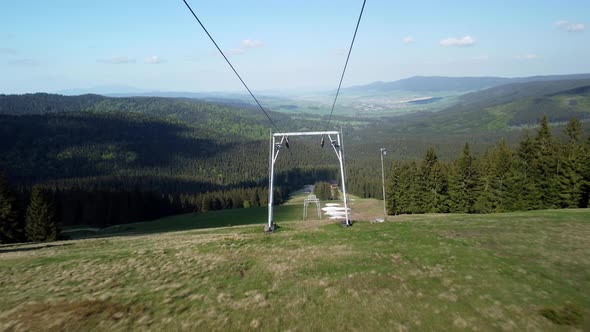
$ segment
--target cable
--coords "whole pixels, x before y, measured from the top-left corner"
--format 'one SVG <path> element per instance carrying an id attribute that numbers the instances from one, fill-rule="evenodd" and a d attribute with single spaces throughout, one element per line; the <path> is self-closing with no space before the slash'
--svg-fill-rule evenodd
<path id="1" fill-rule="evenodd" d="M 333 103 L 328 121 L 327 127 L 329 130 L 329 126 L 331 121 L 332 115 L 334 111 L 336 102 L 340 91 L 343 80 L 347 67 L 351 53 L 355 40 L 360 23 L 362 17 L 366 2 L 366 0 L 363 0 L 363 3 L 359 16 L 354 33 L 349 49 L 345 64 L 343 70 L 338 87 Z M 323 140 L 323 135 L 322 137 L 322 142 Z"/>
<path id="2" fill-rule="evenodd" d="M 270 122 L 277 131 L 277 132 L 281 132 L 278 127 L 266 111 L 262 106 L 258 100 L 251 91 L 224 53 L 220 48 L 214 39 L 197 16 L 186 0 L 183 0 L 186 6 L 200 25 L 205 32 L 218 50 L 224 58 L 235 74 L 255 101 L 256 103 L 266 116 Z"/>

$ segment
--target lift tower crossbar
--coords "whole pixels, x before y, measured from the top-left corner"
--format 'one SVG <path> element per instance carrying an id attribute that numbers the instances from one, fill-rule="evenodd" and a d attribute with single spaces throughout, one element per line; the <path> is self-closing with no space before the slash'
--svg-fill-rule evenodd
<path id="1" fill-rule="evenodd" d="M 275 225 L 273 218 L 274 174 L 274 167 L 280 151 L 284 144 L 288 148 L 288 137 L 303 136 L 327 136 L 330 144 L 335 152 L 339 162 L 343 196 L 343 200 L 345 211 L 349 211 L 346 192 L 346 182 L 344 168 L 344 162 L 342 133 L 338 131 L 320 131 L 318 132 L 297 132 L 275 133 L 271 135 L 269 163 L 270 170 L 269 181 L 269 191 L 268 214 L 268 223 L 265 229 L 270 232 L 274 231 Z M 351 224 L 348 212 L 345 212 L 345 225 L 350 226 Z"/>

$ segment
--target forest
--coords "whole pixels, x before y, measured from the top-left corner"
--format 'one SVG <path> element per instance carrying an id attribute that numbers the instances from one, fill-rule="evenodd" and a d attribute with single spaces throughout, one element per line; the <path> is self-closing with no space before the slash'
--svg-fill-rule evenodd
<path id="1" fill-rule="evenodd" d="M 6 179 L 2 181 L 3 217 L 3 225 L 17 231 L 1 240 L 7 242 L 25 239 L 28 211 L 34 199 L 45 213 L 51 214 L 56 226 L 85 225 L 93 227 L 107 227 L 124 223 L 151 220 L 170 215 L 266 205 L 268 193 L 268 120 L 254 109 L 181 98 L 134 97 L 118 98 L 89 95 L 71 97 L 45 94 L 25 95 L 0 95 L 0 172 Z M 541 124 L 542 132 L 550 138 L 520 138 L 520 130 L 482 130 L 479 124 L 470 132 L 440 132 L 418 122 L 418 114 L 404 118 L 355 119 L 355 125 L 344 128 L 348 192 L 363 197 L 382 198 L 378 148 L 382 146 L 393 152 L 385 162 L 389 171 L 387 197 L 390 213 L 463 212 L 480 213 L 553 207 L 587 206 L 588 194 L 587 146 L 582 131 L 585 122 L 572 122 L 553 136 L 546 118 Z M 317 141 L 306 139 L 291 139 L 291 148 L 282 151 L 277 163 L 276 200 L 280 203 L 294 190 L 300 189 L 304 184 L 339 180 L 335 154 L 329 149 L 322 149 Z M 292 131 L 322 130 L 326 119 L 317 115 L 287 114 L 268 111 L 281 129 Z M 409 123 L 423 129 L 408 134 L 398 129 Z M 528 111 L 518 116 L 531 119 L 539 114 Z M 565 192 L 568 183 L 575 183 L 575 191 Z M 467 143 L 458 160 L 452 161 L 461 150 L 462 143 Z M 536 199 L 547 192 L 554 193 L 548 198 Z M 52 225 L 46 232 L 51 237 L 55 232 Z M 351 119 L 335 117 L 336 123 Z M 504 165 L 510 165 L 509 170 L 500 170 Z M 505 139 L 496 145 L 499 135 Z"/>
<path id="2" fill-rule="evenodd" d="M 440 161 L 435 150 L 431 147 L 419 162 L 413 161 L 395 162 L 392 166 L 386 183 L 386 200 L 388 213 L 392 215 L 422 213 L 483 213 L 562 208 L 585 208 L 589 206 L 590 186 L 590 137 L 584 141 L 580 121 L 575 118 L 569 121 L 565 129 L 565 140 L 556 139 L 552 134 L 547 118 L 543 117 L 534 137 L 526 132 L 515 149 L 510 148 L 505 141 L 501 141 L 477 159 L 471 151 L 469 145 L 465 144 L 461 153 L 454 161 L 446 162 Z"/>

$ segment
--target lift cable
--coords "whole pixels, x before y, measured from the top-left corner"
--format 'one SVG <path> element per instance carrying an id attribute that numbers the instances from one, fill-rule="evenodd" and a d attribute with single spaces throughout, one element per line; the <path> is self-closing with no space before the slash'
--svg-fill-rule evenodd
<path id="1" fill-rule="evenodd" d="M 348 53 L 337 90 L 335 96 L 331 109 L 330 115 L 328 120 L 327 129 L 329 127 L 331 120 L 339 94 L 343 80 L 347 67 L 351 53 L 355 40 L 357 33 L 361 20 L 365 6 L 367 0 L 363 0 L 362 8 L 361 9 L 356 26 L 352 40 L 349 48 Z M 323 147 L 324 136 L 322 136 L 322 145 Z"/>
<path id="2" fill-rule="evenodd" d="M 279 128 L 271 118 L 267 112 L 262 106 L 258 100 L 254 95 L 240 75 L 238 73 L 234 67 L 211 35 L 205 27 L 201 21 L 187 2 L 186 0 L 183 0 L 186 6 L 200 25 L 220 53 L 244 86 L 259 107 L 266 116 L 274 128 L 279 132 L 280 132 Z"/>

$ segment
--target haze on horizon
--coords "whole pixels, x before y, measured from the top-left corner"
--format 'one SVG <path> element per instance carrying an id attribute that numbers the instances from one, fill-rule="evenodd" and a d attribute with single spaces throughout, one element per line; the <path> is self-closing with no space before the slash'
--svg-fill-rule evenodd
<path id="1" fill-rule="evenodd" d="M 49 2 L 4 2 L 0 9 L 0 93 L 56 92 L 62 90 L 103 86 L 127 86 L 156 91 L 242 91 L 241 85 L 180 0 L 165 2 L 132 0 L 118 1 L 83 2 L 72 0 L 57 0 Z M 442 3 L 435 1 L 394 2 L 385 0 L 368 0 L 343 86 L 364 84 L 376 81 L 389 81 L 417 75 L 460 76 L 497 76 L 508 77 L 584 73 L 590 72 L 589 1 L 498 1 L 491 3 L 456 1 Z M 253 90 L 332 89 L 336 87 L 362 0 L 296 1 L 246 0 L 223 0 L 212 2 L 190 0 L 191 5 Z"/>

